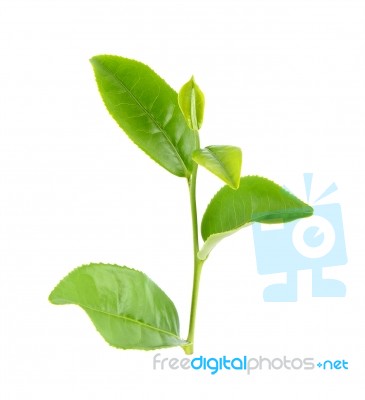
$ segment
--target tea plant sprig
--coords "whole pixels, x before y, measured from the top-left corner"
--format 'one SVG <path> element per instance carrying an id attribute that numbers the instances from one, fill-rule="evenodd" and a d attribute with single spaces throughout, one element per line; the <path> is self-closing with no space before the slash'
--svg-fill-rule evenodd
<path id="1" fill-rule="evenodd" d="M 203 122 L 205 100 L 202 92 L 193 77 L 183 86 L 178 94 L 149 67 L 137 61 L 112 55 L 99 55 L 91 59 L 99 91 L 108 111 L 133 142 L 155 161 L 171 173 L 188 181 L 192 222 L 194 273 L 188 339 L 181 339 L 179 331 L 179 319 L 175 306 L 168 296 L 142 272 L 123 266 L 107 264 L 91 264 L 78 267 L 63 279 L 50 294 L 49 299 L 53 304 L 76 304 L 86 312 L 99 332 L 109 344 L 117 348 L 150 350 L 180 345 L 188 355 L 193 353 L 194 339 L 200 277 L 203 266 L 213 248 L 223 239 L 255 221 L 268 224 L 287 222 L 312 215 L 313 209 L 272 181 L 258 176 L 241 176 L 242 153 L 238 147 L 226 145 L 214 145 L 200 148 L 199 131 Z M 226 183 L 212 199 L 203 216 L 200 233 L 205 243 L 200 247 L 196 199 L 197 168 L 201 165 Z"/>

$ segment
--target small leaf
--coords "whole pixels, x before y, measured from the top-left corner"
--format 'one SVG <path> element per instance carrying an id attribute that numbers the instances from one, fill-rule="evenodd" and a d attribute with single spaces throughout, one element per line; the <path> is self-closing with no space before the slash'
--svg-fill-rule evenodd
<path id="1" fill-rule="evenodd" d="M 225 185 L 213 198 L 207 208 L 203 217 L 201 229 L 203 238 L 205 242 L 198 255 L 202 259 L 206 259 L 210 252 L 220 240 L 232 234 L 241 228 L 253 222 L 270 223 L 278 223 L 289 222 L 299 218 L 310 217 L 313 213 L 313 208 L 300 200 L 296 197 L 275 183 L 265 178 L 254 176 L 241 177 L 239 189 L 234 190 Z"/>
<path id="2" fill-rule="evenodd" d="M 178 102 L 181 110 L 185 118 L 187 123 L 190 128 L 196 131 L 200 129 L 203 123 L 205 100 L 204 95 L 195 81 L 193 76 L 187 83 L 183 85 L 178 95 Z"/>
<path id="3" fill-rule="evenodd" d="M 224 181 L 227 184 L 234 189 L 238 189 L 240 182 L 242 160 L 242 153 L 240 148 L 233 146 L 209 146 L 203 149 L 198 149 L 193 152 L 193 160 L 200 165 L 204 167 Z"/>
<path id="4" fill-rule="evenodd" d="M 90 61 L 93 67 L 99 90 L 105 105 L 112 116 L 134 143 L 138 146 L 155 161 L 170 172 L 180 177 L 190 177 L 193 163 L 191 157 L 193 151 L 196 147 L 196 134 L 187 125 L 178 105 L 177 94 L 165 81 L 146 65 L 134 60 L 110 55 L 100 55 L 93 57 Z"/>
<path id="5" fill-rule="evenodd" d="M 50 302 L 54 304 L 75 304 L 81 307 L 88 315 L 103 338 L 112 346 L 124 349 L 139 349 L 148 350 L 166 347 L 183 346 L 188 343 L 179 338 L 179 320 L 175 306 L 166 294 L 152 281 L 145 274 L 130 268 L 107 264 L 89 264 L 75 269 L 60 282 L 52 292 L 49 297 Z"/>

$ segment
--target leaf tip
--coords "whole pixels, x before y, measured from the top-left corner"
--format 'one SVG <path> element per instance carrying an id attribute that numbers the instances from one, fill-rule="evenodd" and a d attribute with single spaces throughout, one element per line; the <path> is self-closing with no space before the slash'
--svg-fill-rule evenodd
<path id="1" fill-rule="evenodd" d="M 48 301 L 52 304 L 57 304 L 55 300 L 55 291 L 57 287 L 57 285 L 51 292 L 48 297 Z"/>
<path id="2" fill-rule="evenodd" d="M 97 62 L 100 57 L 100 55 L 96 55 L 94 56 L 93 56 L 89 58 L 89 62 L 90 62 L 92 66 L 94 66 L 96 62 Z"/>
<path id="3" fill-rule="evenodd" d="M 311 206 L 307 204 L 307 208 L 308 216 L 309 217 L 314 215 L 314 208 Z"/>
<path id="4" fill-rule="evenodd" d="M 237 181 L 239 182 L 234 182 L 231 186 L 231 188 L 235 190 L 239 189 L 240 184 L 240 180 Z"/>

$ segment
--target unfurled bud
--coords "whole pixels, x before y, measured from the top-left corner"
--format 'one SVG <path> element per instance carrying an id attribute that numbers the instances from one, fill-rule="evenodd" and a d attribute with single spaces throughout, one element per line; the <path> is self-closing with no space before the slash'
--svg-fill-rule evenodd
<path id="1" fill-rule="evenodd" d="M 203 120 L 204 112 L 205 99 L 203 93 L 195 82 L 193 75 L 192 77 L 187 83 L 183 85 L 178 95 L 178 102 L 181 110 L 185 118 L 187 123 L 190 128 L 196 131 L 201 128 Z"/>

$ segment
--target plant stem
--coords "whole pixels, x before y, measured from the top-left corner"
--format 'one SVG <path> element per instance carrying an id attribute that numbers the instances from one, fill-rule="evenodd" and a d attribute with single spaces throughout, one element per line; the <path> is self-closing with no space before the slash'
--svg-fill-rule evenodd
<path id="1" fill-rule="evenodd" d="M 188 182 L 189 183 L 190 201 L 192 222 L 193 238 L 194 266 L 194 273 L 192 294 L 191 305 L 189 330 L 187 341 L 191 343 L 183 348 L 186 354 L 193 354 L 193 349 L 195 328 L 195 324 L 197 307 L 199 287 L 201 273 L 204 262 L 198 258 L 199 246 L 199 236 L 197 215 L 196 198 L 196 184 L 198 164 L 194 164 L 191 176 Z M 199 139 L 197 131 L 197 146 L 199 149 Z"/>
<path id="2" fill-rule="evenodd" d="M 184 350 L 187 355 L 193 354 L 194 348 L 195 323 L 198 299 L 199 285 L 202 268 L 204 261 L 198 260 L 194 266 L 194 274 L 193 287 L 191 305 L 190 321 L 188 337 L 187 340 L 190 344 L 184 347 Z"/>

